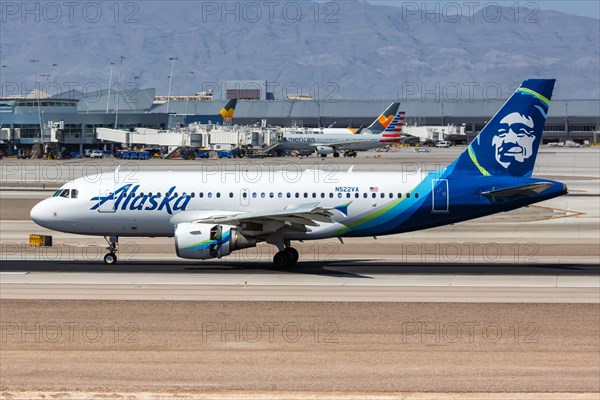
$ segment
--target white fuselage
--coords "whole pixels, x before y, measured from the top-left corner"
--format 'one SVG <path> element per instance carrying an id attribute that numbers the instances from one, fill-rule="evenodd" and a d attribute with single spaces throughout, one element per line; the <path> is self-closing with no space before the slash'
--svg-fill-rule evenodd
<path id="1" fill-rule="evenodd" d="M 119 177 L 115 183 L 114 173 L 104 173 L 101 177 L 81 178 L 63 185 L 63 189 L 77 189 L 77 198 L 52 197 L 38 204 L 31 212 L 32 218 L 39 224 L 53 230 L 88 235 L 143 236 L 174 236 L 173 217 L 181 212 L 200 211 L 205 218 L 221 214 L 281 210 L 295 206 L 312 203 L 321 207 L 337 207 L 348 204 L 346 214 L 336 211 L 332 223 L 318 223 L 308 232 L 287 233 L 286 239 L 313 239 L 335 236 L 347 218 L 384 207 L 416 187 L 423 178 L 422 172 L 409 175 L 385 172 L 343 172 L 316 170 L 285 169 L 281 171 L 262 171 L 248 166 L 247 170 L 238 171 L 204 172 L 139 172 L 127 177 Z M 106 199 L 112 192 L 117 194 L 116 200 Z"/>
<path id="2" fill-rule="evenodd" d="M 338 151 L 347 150 L 368 150 L 383 147 L 392 143 L 389 141 L 381 141 L 384 139 L 381 134 L 357 134 L 353 135 L 347 134 L 309 134 L 284 134 L 278 145 L 278 149 L 305 151 L 317 151 L 319 147 L 330 147 Z"/>

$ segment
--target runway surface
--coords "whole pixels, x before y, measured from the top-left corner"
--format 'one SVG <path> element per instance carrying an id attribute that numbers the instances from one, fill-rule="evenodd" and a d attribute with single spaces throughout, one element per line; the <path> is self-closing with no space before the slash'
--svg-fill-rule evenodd
<path id="1" fill-rule="evenodd" d="M 267 263 L 217 263 L 200 265 L 187 262 L 129 262 L 110 267 L 100 264 L 69 262 L 39 262 L 4 261 L 0 273 L 0 299 L 152 300 L 256 301 L 416 302 L 549 303 L 600 303 L 600 266 L 588 264 L 562 264 L 542 263 L 529 265 L 476 263 L 465 264 L 403 263 L 392 260 L 386 262 L 353 260 L 349 261 L 338 260 L 321 263 L 302 263 L 290 270 L 277 270 Z"/>

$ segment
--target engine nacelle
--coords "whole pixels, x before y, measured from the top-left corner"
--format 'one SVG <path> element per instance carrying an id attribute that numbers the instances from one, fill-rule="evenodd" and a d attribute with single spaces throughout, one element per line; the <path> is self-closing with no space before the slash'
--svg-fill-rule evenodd
<path id="1" fill-rule="evenodd" d="M 176 252 L 179 257 L 189 259 L 205 259 L 220 258 L 228 255 L 233 251 L 256 246 L 256 239 L 247 237 L 241 234 L 235 226 L 227 225 L 199 224 L 195 223 L 180 223 L 175 226 L 174 236 L 175 240 Z"/>
<path id="2" fill-rule="evenodd" d="M 317 154 L 322 155 L 333 154 L 335 151 L 335 149 L 331 147 L 327 146 L 317 146 L 316 149 Z"/>

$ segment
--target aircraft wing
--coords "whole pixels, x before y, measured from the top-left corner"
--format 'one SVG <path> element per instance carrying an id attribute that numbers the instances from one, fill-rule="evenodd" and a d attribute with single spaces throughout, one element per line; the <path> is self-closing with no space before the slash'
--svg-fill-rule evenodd
<path id="1" fill-rule="evenodd" d="M 187 222 L 210 224 L 222 224 L 239 226 L 244 230 L 260 232 L 260 234 L 270 233 L 283 229 L 287 229 L 305 232 L 309 232 L 311 226 L 318 226 L 318 223 L 333 223 L 334 210 L 337 210 L 346 215 L 347 210 L 347 205 L 333 208 L 318 207 L 318 203 L 307 203 L 275 211 L 242 212 L 222 213 L 216 210 L 213 215 L 206 211 L 197 212 L 195 211 L 188 211 L 176 214 L 171 220 L 172 224 Z"/>
<path id="2" fill-rule="evenodd" d="M 203 223 L 214 223 L 238 225 L 244 222 L 255 222 L 267 220 L 288 221 L 300 222 L 306 225 L 314 226 L 318 225 L 314 222 L 334 222 L 331 218 L 332 214 L 330 209 L 318 207 L 317 203 L 312 204 L 306 204 L 291 208 L 277 211 L 264 211 L 243 213 L 227 216 L 220 216 L 205 218 L 196 222 Z"/>

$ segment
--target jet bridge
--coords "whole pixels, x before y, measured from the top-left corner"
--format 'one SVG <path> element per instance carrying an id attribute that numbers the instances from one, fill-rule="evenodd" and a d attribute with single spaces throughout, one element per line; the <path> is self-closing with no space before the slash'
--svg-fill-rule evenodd
<path id="1" fill-rule="evenodd" d="M 166 146 L 189 146 L 193 135 L 182 132 L 175 132 L 147 129 L 131 132 L 106 128 L 97 128 L 96 133 L 96 139 L 118 143 L 123 143 L 129 145 L 134 144 Z"/>

